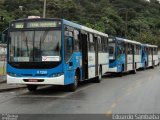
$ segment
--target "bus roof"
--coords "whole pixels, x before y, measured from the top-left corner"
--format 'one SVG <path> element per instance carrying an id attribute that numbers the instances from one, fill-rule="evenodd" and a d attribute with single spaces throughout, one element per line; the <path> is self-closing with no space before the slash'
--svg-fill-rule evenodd
<path id="1" fill-rule="evenodd" d="M 140 45 L 142 43 L 135 41 L 126 39 L 117 37 L 114 37 L 118 40 L 123 41 L 129 43 L 135 44 L 139 44 Z"/>
<path id="2" fill-rule="evenodd" d="M 146 47 L 152 47 L 157 48 L 159 47 L 155 45 L 145 44 L 141 44 Z"/>
<path id="3" fill-rule="evenodd" d="M 63 19 L 63 23 L 65 24 L 76 28 L 79 29 L 89 32 L 96 34 L 102 35 L 103 36 L 108 37 L 108 34 L 103 33 L 98 31 L 84 26 L 79 24 L 77 24 L 73 22 Z"/>
<path id="4" fill-rule="evenodd" d="M 16 22 L 17 20 L 17 22 L 24 21 L 33 21 L 48 20 L 62 20 L 64 24 L 69 25 L 67 26 L 75 27 L 75 28 L 89 32 L 100 35 L 107 37 L 108 37 L 108 34 L 106 34 L 102 32 L 100 32 L 98 31 L 84 26 L 70 21 L 64 19 L 56 18 L 36 18 L 30 19 L 24 18 L 26 19 L 20 19 L 12 21 L 12 22 Z"/>

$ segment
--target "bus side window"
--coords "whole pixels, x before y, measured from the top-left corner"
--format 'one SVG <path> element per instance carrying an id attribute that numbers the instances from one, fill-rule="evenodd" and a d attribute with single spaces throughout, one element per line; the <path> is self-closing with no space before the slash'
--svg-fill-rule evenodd
<path id="1" fill-rule="evenodd" d="M 128 45 L 127 50 L 128 51 L 127 54 L 130 54 L 130 45 L 128 43 L 127 47 Z"/>
<path id="2" fill-rule="evenodd" d="M 90 52 L 94 52 L 95 50 L 94 41 L 93 34 L 90 33 L 89 36 L 89 50 Z"/>
<path id="3" fill-rule="evenodd" d="M 67 36 L 65 40 L 66 40 L 66 54 L 65 52 L 66 58 L 65 56 L 66 60 L 66 61 L 71 57 L 73 50 L 73 37 Z"/>
<path id="4" fill-rule="evenodd" d="M 127 53 L 126 52 L 125 49 L 126 51 L 126 46 L 124 42 L 123 44 L 123 54 Z"/>
<path id="5" fill-rule="evenodd" d="M 136 45 L 136 50 L 135 54 L 138 55 L 139 55 L 139 51 L 140 49 L 138 45 Z"/>
<path id="6" fill-rule="evenodd" d="M 104 45 L 105 43 L 104 47 L 104 51 L 107 52 L 108 52 L 108 40 L 105 36 L 104 39 Z"/>
<path id="7" fill-rule="evenodd" d="M 101 52 L 103 51 L 102 42 L 101 36 L 98 36 L 98 51 Z"/>
<path id="8" fill-rule="evenodd" d="M 79 51 L 80 47 L 79 38 L 79 31 L 78 30 L 74 30 L 74 51 Z"/>
<path id="9" fill-rule="evenodd" d="M 65 31 L 65 57 L 66 63 L 68 61 L 71 56 L 73 52 L 73 32 L 67 31 Z"/>
<path id="10" fill-rule="evenodd" d="M 119 56 L 121 53 L 121 43 L 119 42 L 117 42 L 117 46 L 119 46 L 115 49 L 117 49 L 117 55 Z"/>

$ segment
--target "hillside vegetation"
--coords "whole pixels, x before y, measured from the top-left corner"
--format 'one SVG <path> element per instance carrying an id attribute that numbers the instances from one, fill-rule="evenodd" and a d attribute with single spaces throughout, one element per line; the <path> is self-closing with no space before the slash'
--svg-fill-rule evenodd
<path id="1" fill-rule="evenodd" d="M 146 2 L 145 0 L 47 0 L 47 8 L 46 15 L 47 17 L 62 18 L 70 20 L 80 24 L 82 24 L 92 28 L 109 34 L 114 36 L 123 37 L 145 43 L 156 44 L 160 46 L 160 3 L 155 0 L 150 0 L 150 2 Z M 42 16 L 43 10 L 43 0 L 0 0 L 0 15 L 5 17 L 4 23 L 0 23 L 0 31 L 4 30 L 8 25 L 10 21 L 16 19 L 25 18 L 30 15 L 35 15 Z M 20 10 L 19 6 L 23 6 Z"/>

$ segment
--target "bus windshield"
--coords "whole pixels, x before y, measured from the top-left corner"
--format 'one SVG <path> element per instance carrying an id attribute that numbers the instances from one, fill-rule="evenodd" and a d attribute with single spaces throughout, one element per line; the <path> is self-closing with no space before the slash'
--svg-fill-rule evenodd
<path id="1" fill-rule="evenodd" d="M 110 56 L 114 56 L 115 52 L 115 43 L 114 42 L 110 42 L 109 45 L 109 54 Z"/>
<path id="2" fill-rule="evenodd" d="M 61 59 L 61 52 L 60 54 L 61 48 L 61 31 L 59 30 L 47 30 L 45 31 L 18 31 L 10 32 L 9 52 L 9 62 L 44 62 L 51 61 L 49 62 L 60 61 Z"/>

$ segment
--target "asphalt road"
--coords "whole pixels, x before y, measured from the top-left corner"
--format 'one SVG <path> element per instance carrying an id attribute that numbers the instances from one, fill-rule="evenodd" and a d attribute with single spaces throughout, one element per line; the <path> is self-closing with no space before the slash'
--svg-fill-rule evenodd
<path id="1" fill-rule="evenodd" d="M 81 84 L 76 92 L 72 93 L 73 92 L 68 92 L 62 87 L 57 86 L 57 87 L 53 86 L 42 88 L 37 91 L 33 93 L 29 93 L 26 89 L 14 91 L 0 93 L 0 113 L 24 114 L 101 114 L 124 113 L 160 113 L 160 67 L 156 67 L 155 69 L 149 69 L 145 71 L 138 71 L 136 75 L 132 74 L 126 74 L 122 77 L 114 76 L 115 75 L 109 76 L 104 76 L 102 82 L 100 83 L 87 82 Z"/>

